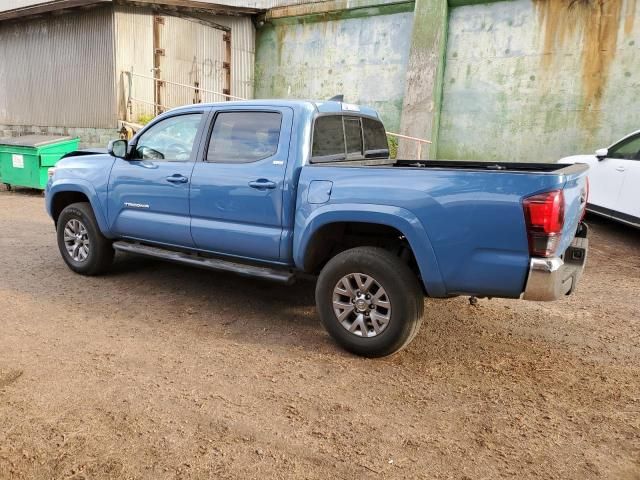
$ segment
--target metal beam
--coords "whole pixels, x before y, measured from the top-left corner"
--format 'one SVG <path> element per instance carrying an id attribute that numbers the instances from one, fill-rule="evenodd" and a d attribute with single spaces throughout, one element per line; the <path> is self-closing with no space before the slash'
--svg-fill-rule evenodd
<path id="1" fill-rule="evenodd" d="M 178 12 L 203 12 L 222 15 L 252 15 L 263 12 L 264 9 L 240 6 L 236 6 L 204 0 L 60 0 L 40 1 L 34 0 L 30 3 L 18 8 L 4 7 L 0 6 L 0 21 L 35 16 L 85 7 L 114 3 L 135 6 L 147 6 L 165 9 L 172 9 Z"/>

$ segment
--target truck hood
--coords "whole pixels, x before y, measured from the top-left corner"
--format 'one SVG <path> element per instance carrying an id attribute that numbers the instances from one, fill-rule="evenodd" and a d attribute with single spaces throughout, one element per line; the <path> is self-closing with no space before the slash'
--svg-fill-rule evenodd
<path id="1" fill-rule="evenodd" d="M 76 179 L 85 181 L 93 185 L 97 188 L 108 181 L 111 169 L 116 158 L 108 154 L 98 154 L 96 155 L 86 155 L 70 157 L 59 160 L 56 164 L 53 176 L 49 183 L 73 183 Z"/>
<path id="2" fill-rule="evenodd" d="M 110 168 L 116 158 L 108 154 L 99 154 L 83 154 L 76 156 L 69 156 L 60 160 L 56 163 L 56 170 L 61 169 L 74 169 L 78 168 L 83 169 L 93 169 L 100 170 L 106 168 Z"/>

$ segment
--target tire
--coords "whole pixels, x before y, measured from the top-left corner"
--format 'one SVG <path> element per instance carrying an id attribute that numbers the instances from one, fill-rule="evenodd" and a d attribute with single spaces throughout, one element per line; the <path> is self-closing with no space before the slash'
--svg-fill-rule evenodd
<path id="1" fill-rule="evenodd" d="M 343 252 L 331 259 L 321 271 L 316 287 L 316 303 L 322 324 L 335 341 L 347 350 L 358 355 L 369 357 L 380 357 L 390 355 L 400 350 L 410 343 L 417 333 L 422 322 L 424 307 L 424 295 L 417 277 L 401 259 L 383 249 L 374 247 L 358 247 Z M 373 279 L 368 287 L 369 279 Z M 349 304 L 354 305 L 351 310 Z"/>
<path id="2" fill-rule="evenodd" d="M 71 270 L 82 275 L 98 275 L 107 271 L 113 260 L 114 252 L 111 241 L 102 235 L 89 202 L 73 203 L 62 210 L 57 222 L 57 241 L 60 252 L 64 260 Z M 75 236 L 79 241 L 70 240 Z M 68 247 L 73 249 L 70 253 Z M 79 249 L 75 249 L 76 244 Z M 71 236 L 72 232 L 76 235 Z"/>

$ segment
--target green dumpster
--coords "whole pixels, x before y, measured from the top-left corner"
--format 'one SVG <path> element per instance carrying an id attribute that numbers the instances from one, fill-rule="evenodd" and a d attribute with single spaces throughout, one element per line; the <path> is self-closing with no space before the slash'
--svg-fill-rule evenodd
<path id="1" fill-rule="evenodd" d="M 79 142 L 78 138 L 56 136 L 34 135 L 23 136 L 0 140 L 0 182 L 5 183 L 7 187 L 16 186 L 44 189 L 48 180 L 48 169 L 54 165 L 64 154 L 77 150 Z"/>

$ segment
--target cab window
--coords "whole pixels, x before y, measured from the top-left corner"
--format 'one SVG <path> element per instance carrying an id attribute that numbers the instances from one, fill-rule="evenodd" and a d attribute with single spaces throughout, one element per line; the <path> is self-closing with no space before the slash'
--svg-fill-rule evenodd
<path id="1" fill-rule="evenodd" d="M 382 123 L 373 118 L 345 115 L 322 115 L 315 120 L 312 147 L 312 163 L 338 162 L 346 160 L 355 160 L 373 158 L 388 158 L 389 154 L 386 132 Z"/>
<path id="2" fill-rule="evenodd" d="M 312 151 L 312 157 L 316 159 L 330 159 L 334 157 L 337 159 L 344 159 L 346 150 L 344 133 L 342 121 L 342 116 L 338 115 L 318 117 L 315 122 Z"/>
<path id="3" fill-rule="evenodd" d="M 136 159 L 160 161 L 189 161 L 192 157 L 195 141 L 202 118 L 201 113 L 172 116 L 153 125 L 139 137 L 132 158 Z"/>
<path id="4" fill-rule="evenodd" d="M 206 157 L 208 162 L 227 163 L 250 163 L 271 157 L 277 153 L 281 130 L 282 114 L 278 112 L 259 112 L 239 111 L 237 112 L 222 112 L 216 116 Z"/>

